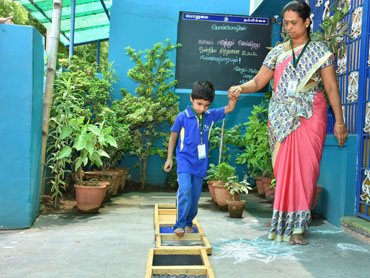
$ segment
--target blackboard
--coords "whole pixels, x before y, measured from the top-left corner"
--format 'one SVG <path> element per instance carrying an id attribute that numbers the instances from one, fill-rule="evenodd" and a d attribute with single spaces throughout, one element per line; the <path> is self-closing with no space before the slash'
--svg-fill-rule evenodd
<path id="1" fill-rule="evenodd" d="M 208 80 L 214 84 L 216 90 L 226 91 L 232 85 L 241 84 L 252 79 L 259 70 L 268 51 L 267 47 L 271 47 L 271 21 L 267 18 L 258 18 L 243 16 L 212 14 L 205 14 L 186 12 L 180 12 L 178 27 L 178 42 L 183 46 L 177 49 L 176 66 L 176 78 L 178 81 L 177 88 L 191 89 L 195 81 L 202 80 Z"/>

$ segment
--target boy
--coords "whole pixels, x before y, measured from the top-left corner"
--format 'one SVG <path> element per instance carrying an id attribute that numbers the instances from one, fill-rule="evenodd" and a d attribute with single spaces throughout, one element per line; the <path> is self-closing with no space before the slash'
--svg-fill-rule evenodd
<path id="1" fill-rule="evenodd" d="M 208 81 L 199 81 L 194 84 L 190 98 L 192 103 L 192 107 L 187 106 L 186 110 L 179 113 L 174 124 L 171 129 L 171 133 L 169 141 L 167 159 L 165 163 L 164 169 L 167 173 L 172 169 L 173 163 L 172 158 L 175 145 L 178 139 L 178 145 L 176 151 L 178 181 L 179 187 L 176 196 L 177 216 L 177 220 L 174 226 L 174 233 L 179 236 L 183 236 L 185 232 L 190 233 L 194 232 L 192 221 L 196 216 L 198 209 L 198 203 L 202 189 L 203 179 L 207 176 L 208 158 L 208 141 L 213 124 L 218 120 L 223 119 L 226 114 L 234 110 L 238 96 L 232 97 L 229 94 L 229 101 L 226 107 L 208 110 L 215 96 L 215 90 L 213 85 Z M 180 133 L 180 139 L 177 138 Z"/>

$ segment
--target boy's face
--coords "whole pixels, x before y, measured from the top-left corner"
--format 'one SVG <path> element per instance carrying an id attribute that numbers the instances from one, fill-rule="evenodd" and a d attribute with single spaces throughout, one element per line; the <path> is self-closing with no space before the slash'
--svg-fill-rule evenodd
<path id="1" fill-rule="evenodd" d="M 191 97 L 190 96 L 191 103 L 192 101 L 193 106 L 192 106 L 195 111 L 200 115 L 207 111 L 209 107 L 211 104 L 211 102 L 207 100 L 201 99 L 194 99 Z"/>

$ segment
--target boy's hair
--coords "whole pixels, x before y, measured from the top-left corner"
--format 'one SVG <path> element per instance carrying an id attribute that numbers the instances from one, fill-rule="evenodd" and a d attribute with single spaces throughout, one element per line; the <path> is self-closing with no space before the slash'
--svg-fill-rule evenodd
<path id="1" fill-rule="evenodd" d="M 213 102 L 215 95 L 215 90 L 213 85 L 211 82 L 203 80 L 204 81 L 199 81 L 194 84 L 191 94 L 191 98 L 194 99 L 201 99 Z"/>

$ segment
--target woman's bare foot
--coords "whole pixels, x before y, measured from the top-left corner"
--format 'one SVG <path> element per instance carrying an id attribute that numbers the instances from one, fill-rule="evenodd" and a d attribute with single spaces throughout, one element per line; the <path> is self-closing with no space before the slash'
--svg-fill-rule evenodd
<path id="1" fill-rule="evenodd" d="M 271 225 L 271 220 L 263 224 L 264 227 L 270 227 Z"/>
<path id="2" fill-rule="evenodd" d="M 304 238 L 302 234 L 294 234 L 291 236 L 290 243 L 290 244 L 294 245 L 296 244 L 303 245 L 307 245 L 308 243 L 308 241 Z"/>

